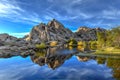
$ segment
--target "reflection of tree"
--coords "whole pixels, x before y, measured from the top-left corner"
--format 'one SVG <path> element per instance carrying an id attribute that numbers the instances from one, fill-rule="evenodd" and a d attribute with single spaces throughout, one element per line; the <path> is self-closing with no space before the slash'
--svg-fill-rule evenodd
<path id="1" fill-rule="evenodd" d="M 35 63 L 39 64 L 41 66 L 45 65 L 45 62 L 46 50 L 40 50 L 42 51 L 37 51 L 35 55 L 34 53 L 34 56 L 31 56 L 31 60 Z"/>
<path id="2" fill-rule="evenodd" d="M 93 56 L 94 57 L 90 56 L 77 56 L 77 58 L 80 62 L 81 61 L 85 62 L 91 59 L 95 59 L 96 60 L 98 64 L 103 64 L 107 63 L 107 65 L 110 69 L 111 67 L 113 71 L 113 77 L 117 79 L 115 80 L 120 80 L 120 58 L 109 58 L 103 57 L 99 57 L 95 56 L 97 57 Z"/>
<path id="3" fill-rule="evenodd" d="M 107 66 L 113 69 L 113 74 L 114 78 L 117 78 L 115 79 L 120 80 L 120 59 L 110 58 L 108 58 L 107 61 Z"/>
<path id="4" fill-rule="evenodd" d="M 92 45 L 89 47 L 93 50 L 97 50 L 97 45 Z"/>
<path id="5" fill-rule="evenodd" d="M 69 50 L 73 50 L 73 46 L 68 46 Z"/>
<path id="6" fill-rule="evenodd" d="M 67 59 L 71 58 L 74 54 L 75 53 L 62 54 L 63 53 L 59 54 L 57 51 L 59 50 L 56 48 L 47 48 L 49 49 L 38 51 L 40 52 L 36 52 L 36 54 L 32 56 L 31 55 L 31 60 L 36 63 L 40 65 L 41 66 L 45 65 L 46 63 L 50 68 L 54 69 L 62 65 Z"/>
<path id="7" fill-rule="evenodd" d="M 84 51 L 84 46 L 77 46 L 77 50 L 80 51 Z"/>
<path id="8" fill-rule="evenodd" d="M 100 64 L 105 64 L 106 58 L 102 57 L 97 57 L 97 63 Z"/>

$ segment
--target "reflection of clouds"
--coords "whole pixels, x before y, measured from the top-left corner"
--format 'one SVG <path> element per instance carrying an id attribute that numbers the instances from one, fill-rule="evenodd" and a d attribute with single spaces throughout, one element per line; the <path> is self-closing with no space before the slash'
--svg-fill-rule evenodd
<path id="1" fill-rule="evenodd" d="M 3 63 L 5 64 L 1 66 L 0 67 L 0 80 L 18 80 L 22 78 L 26 75 L 29 76 L 26 74 L 31 74 L 32 75 L 36 73 L 37 72 L 36 68 L 37 69 L 36 67 L 38 66 L 34 65 L 32 64 L 34 63 L 30 63 L 30 62 L 27 58 L 26 62 L 24 59 L 19 58 L 21 57 L 14 58 L 16 57 L 10 59 L 6 59 L 4 60 L 3 58 L 0 62 L 7 61 Z M 1 62 L 0 65 L 2 64 Z"/>
<path id="2" fill-rule="evenodd" d="M 41 67 L 32 63 L 30 59 L 29 58 L 25 59 L 19 57 L 17 58 L 13 58 L 5 60 L 6 61 L 3 65 L 1 62 L 2 62 L 4 61 L 0 61 L 0 76 L 0 80 L 38 80 L 43 78 L 56 79 L 58 78 L 62 79 L 66 79 L 65 78 L 69 79 L 73 80 L 71 79 L 88 80 L 112 80 L 111 69 L 107 68 L 106 65 L 98 65 L 96 61 L 92 60 L 85 62 L 81 62 L 77 60 L 75 56 L 73 56 L 72 59 L 68 60 L 60 67 L 54 70 L 50 69 L 47 65 Z"/>

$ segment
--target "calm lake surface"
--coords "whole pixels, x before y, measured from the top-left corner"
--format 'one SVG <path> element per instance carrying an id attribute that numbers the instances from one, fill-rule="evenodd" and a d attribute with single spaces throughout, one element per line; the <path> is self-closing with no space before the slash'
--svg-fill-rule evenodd
<path id="1" fill-rule="evenodd" d="M 120 56 L 116 55 L 111 55 L 113 56 L 107 55 L 96 55 L 89 53 L 80 53 L 82 52 L 76 53 L 77 49 L 62 49 L 50 48 L 50 49 L 39 51 L 34 55 L 23 58 L 24 57 L 19 56 L 8 58 L 0 58 L 0 80 L 59 80 L 57 79 L 62 80 L 120 80 Z"/>

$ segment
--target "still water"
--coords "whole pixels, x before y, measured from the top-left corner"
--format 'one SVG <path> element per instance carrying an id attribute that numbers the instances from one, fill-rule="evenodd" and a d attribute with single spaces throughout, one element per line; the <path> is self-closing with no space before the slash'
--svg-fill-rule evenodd
<path id="1" fill-rule="evenodd" d="M 0 58 L 0 80 L 120 80 L 120 56 L 97 55 L 91 54 L 93 55 L 87 55 L 92 53 L 80 53 L 82 52 L 76 53 L 77 49 L 61 49 L 51 48 L 49 49 L 36 52 L 36 54 L 31 56 L 27 56 L 26 58 L 19 56 L 8 58 Z"/>

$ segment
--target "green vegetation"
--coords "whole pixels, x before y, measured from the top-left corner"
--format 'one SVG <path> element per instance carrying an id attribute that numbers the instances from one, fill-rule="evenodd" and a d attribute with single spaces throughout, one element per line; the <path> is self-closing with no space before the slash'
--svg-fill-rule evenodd
<path id="1" fill-rule="evenodd" d="M 92 50 L 96 50 L 98 46 L 98 45 L 97 41 L 89 41 L 89 45 Z"/>
<path id="2" fill-rule="evenodd" d="M 38 57 L 44 57 L 47 52 L 45 51 L 47 50 L 39 50 L 41 51 L 36 51 L 36 52 L 35 56 Z"/>
<path id="3" fill-rule="evenodd" d="M 107 32 L 98 32 L 97 35 L 98 38 L 97 43 L 97 47 L 98 51 L 97 49 L 96 53 L 110 53 L 114 54 L 112 53 L 119 54 L 120 52 L 120 26 L 118 27 L 113 28 L 110 30 L 105 31 Z"/>
<path id="4" fill-rule="evenodd" d="M 78 41 L 77 44 L 79 46 L 84 46 L 85 44 L 85 42 L 83 41 Z"/>
<path id="5" fill-rule="evenodd" d="M 106 33 L 104 32 L 97 32 L 97 36 L 98 40 L 97 39 L 98 45 L 100 48 L 106 46 Z"/>
<path id="6" fill-rule="evenodd" d="M 96 50 L 96 52 L 94 53 L 101 54 L 101 53 L 104 54 L 108 54 L 106 53 L 113 54 L 120 54 L 120 49 L 116 49 L 115 47 L 105 47 L 107 48 L 103 48 Z"/>
<path id="7" fill-rule="evenodd" d="M 119 27 L 113 28 L 110 30 L 106 31 L 106 33 L 100 32 L 97 33 L 98 41 L 98 45 L 101 47 L 111 47 L 120 48 L 120 25 Z"/>
<path id="8" fill-rule="evenodd" d="M 75 39 L 71 38 L 71 39 L 67 41 L 68 45 L 71 46 L 77 46 L 77 41 Z"/>
<path id="9" fill-rule="evenodd" d="M 47 47 L 45 43 L 43 42 L 39 44 L 36 44 L 36 48 L 41 49 L 45 49 Z"/>

